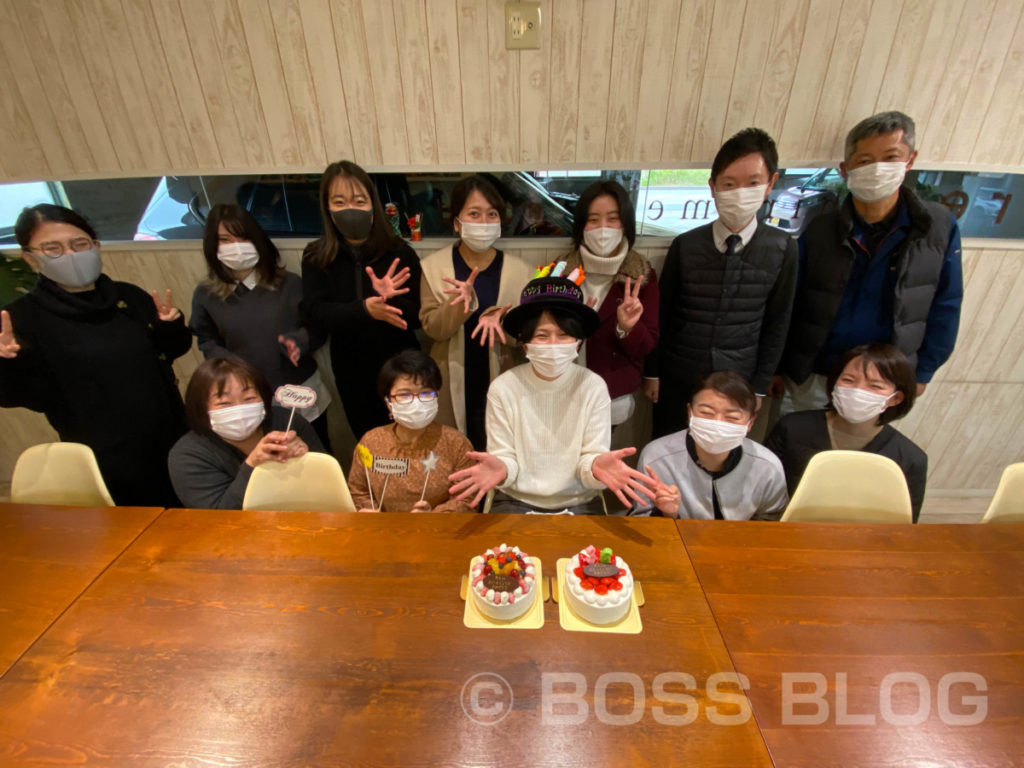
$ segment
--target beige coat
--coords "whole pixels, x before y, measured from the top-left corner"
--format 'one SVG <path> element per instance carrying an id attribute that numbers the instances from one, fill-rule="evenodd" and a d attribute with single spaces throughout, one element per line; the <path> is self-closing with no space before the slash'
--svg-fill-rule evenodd
<path id="1" fill-rule="evenodd" d="M 451 285 L 443 281 L 444 277 L 454 278 L 452 251 L 454 246 L 450 245 L 430 254 L 421 261 L 422 271 L 419 318 L 424 331 L 434 342 L 431 348 L 431 357 L 436 361 L 442 372 L 443 388 L 439 398 L 438 422 L 466 432 L 464 354 L 468 336 L 463 327 L 466 320 L 478 307 L 475 293 L 470 311 L 466 312 L 462 303 L 450 306 L 451 296 L 443 294 Z M 505 251 L 499 285 L 498 305 L 518 305 L 521 292 L 532 275 L 534 268 L 515 254 Z M 492 380 L 499 374 L 520 362 L 512 338 L 507 345 L 498 344 L 490 350 L 490 376 Z"/>

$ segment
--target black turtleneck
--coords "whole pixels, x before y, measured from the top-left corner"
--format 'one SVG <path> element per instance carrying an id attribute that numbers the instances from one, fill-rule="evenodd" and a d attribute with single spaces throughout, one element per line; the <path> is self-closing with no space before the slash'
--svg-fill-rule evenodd
<path id="1" fill-rule="evenodd" d="M 172 322 L 159 322 L 151 296 L 134 285 L 112 281 L 102 274 L 92 290 L 70 294 L 48 278 L 41 277 L 32 292 L 7 306 L 21 351 L 15 359 L 0 359 L 0 406 L 24 407 L 44 413 L 62 440 L 86 443 L 93 449 L 108 487 L 116 503 L 130 505 L 171 505 L 177 503 L 167 476 L 166 459 L 169 448 L 185 431 L 184 411 L 170 363 L 189 349 L 192 339 L 182 317 Z"/>

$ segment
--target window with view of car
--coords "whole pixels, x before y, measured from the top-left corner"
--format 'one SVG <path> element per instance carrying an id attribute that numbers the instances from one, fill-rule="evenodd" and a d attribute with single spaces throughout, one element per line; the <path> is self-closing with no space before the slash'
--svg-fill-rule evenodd
<path id="1" fill-rule="evenodd" d="M 321 230 L 318 174 L 180 176 L 57 182 L 36 182 L 0 185 L 0 247 L 14 245 L 13 224 L 22 207 L 44 201 L 74 207 L 92 222 L 105 241 L 201 239 L 209 207 L 220 202 L 235 202 L 247 208 L 273 238 L 316 238 Z M 717 216 L 706 169 L 499 171 L 485 172 L 508 203 L 503 237 L 569 237 L 576 203 L 586 186 L 600 179 L 615 179 L 627 189 L 635 207 L 638 237 L 671 237 L 711 221 Z M 1024 175 L 923 170 L 914 170 L 906 177 L 924 198 L 945 203 L 958 218 L 964 237 L 1024 238 L 1024 215 L 1018 211 L 1024 198 Z M 409 218 L 420 216 L 421 237 L 453 237 L 449 224 L 451 190 L 463 173 L 371 173 L 373 180 L 391 223 L 403 237 L 410 238 Z M 772 224 L 798 237 L 817 216 L 836 207 L 846 194 L 846 186 L 838 170 L 830 168 L 780 168 L 779 177 L 760 215 Z"/>

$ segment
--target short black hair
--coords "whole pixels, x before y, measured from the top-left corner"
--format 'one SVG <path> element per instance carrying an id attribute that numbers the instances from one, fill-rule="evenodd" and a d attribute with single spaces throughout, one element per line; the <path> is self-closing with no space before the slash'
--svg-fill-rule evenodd
<path id="1" fill-rule="evenodd" d="M 565 333 L 578 340 L 584 340 L 587 336 L 586 330 L 582 322 L 576 315 L 557 308 L 548 308 L 542 309 L 538 308 L 536 314 L 524 321 L 518 336 L 518 341 L 522 344 L 530 343 L 543 314 L 548 313 L 560 329 Z"/>
<path id="2" fill-rule="evenodd" d="M 768 133 L 761 129 L 753 127 L 749 127 L 738 132 L 725 142 L 719 150 L 714 159 L 711 171 L 711 178 L 712 182 L 730 165 L 741 158 L 751 154 L 758 153 L 762 155 L 770 179 L 778 170 L 778 154 L 775 142 Z"/>
<path id="3" fill-rule="evenodd" d="M 252 243 L 260 257 L 255 269 L 260 283 L 270 286 L 276 286 L 283 282 L 285 271 L 281 265 L 279 251 L 266 233 L 249 211 L 236 204 L 215 204 L 208 214 L 203 240 L 203 250 L 210 278 L 232 285 L 235 281 L 233 275 L 217 256 L 219 247 L 219 228 L 222 223 L 229 233 Z"/>
<path id="4" fill-rule="evenodd" d="M 406 349 L 391 357 L 383 364 L 377 379 L 377 390 L 380 397 L 385 400 L 389 397 L 391 389 L 398 376 L 405 376 L 434 391 L 440 391 L 442 387 L 442 374 L 437 364 L 429 355 L 418 349 Z"/>
<path id="5" fill-rule="evenodd" d="M 757 403 L 756 394 L 748 381 L 740 374 L 731 370 L 720 370 L 708 374 L 701 378 L 691 397 L 691 404 L 698 393 L 709 389 L 717 392 L 735 403 L 743 410 L 752 415 L 757 411 Z"/>
<path id="6" fill-rule="evenodd" d="M 43 203 L 24 208 L 17 218 L 15 225 L 15 237 L 21 249 L 26 249 L 36 229 L 42 224 L 48 222 L 67 223 L 84 231 L 94 240 L 98 240 L 98 236 L 95 230 L 83 216 L 74 210 L 61 206 Z"/>
<path id="7" fill-rule="evenodd" d="M 605 195 L 613 197 L 617 202 L 624 238 L 627 242 L 630 249 L 634 246 L 636 235 L 635 211 L 627 190 L 614 180 L 601 180 L 588 186 L 579 197 L 575 209 L 573 220 L 573 246 L 576 250 L 584 243 L 584 232 L 591 205 L 596 198 Z"/>
<path id="8" fill-rule="evenodd" d="M 206 435 L 215 435 L 210 425 L 208 404 L 211 393 L 215 392 L 219 394 L 223 392 L 230 377 L 235 376 L 244 386 L 251 385 L 258 391 L 264 404 L 267 419 L 271 418 L 272 394 L 269 383 L 256 368 L 241 358 L 232 356 L 227 358 L 213 358 L 206 360 L 194 371 L 187 387 L 185 397 L 185 409 L 188 426 L 196 433 Z"/>
<path id="9" fill-rule="evenodd" d="M 490 205 L 494 207 L 498 212 L 502 222 L 505 223 L 507 204 L 493 183 L 480 174 L 473 174 L 460 179 L 453 187 L 450 200 L 450 224 L 454 230 L 454 222 L 465 206 L 467 199 L 474 190 L 480 192 Z"/>
<path id="10" fill-rule="evenodd" d="M 908 358 L 895 346 L 888 344 L 867 344 L 853 348 L 840 357 L 832 369 L 827 380 L 828 410 L 836 410 L 832 401 L 832 392 L 845 367 L 852 361 L 860 358 L 861 370 L 866 373 L 868 365 L 874 365 L 882 378 L 894 385 L 897 391 L 903 393 L 903 401 L 888 408 L 878 417 L 878 424 L 883 425 L 903 417 L 912 409 L 917 393 L 916 373 Z"/>

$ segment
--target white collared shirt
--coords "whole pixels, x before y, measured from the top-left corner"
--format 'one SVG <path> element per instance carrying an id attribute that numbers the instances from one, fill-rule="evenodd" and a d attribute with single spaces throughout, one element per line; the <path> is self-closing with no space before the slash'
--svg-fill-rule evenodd
<path id="1" fill-rule="evenodd" d="M 712 233 L 716 248 L 721 253 L 725 253 L 727 249 L 726 240 L 731 234 L 738 234 L 741 239 L 740 251 L 749 243 L 757 227 L 757 218 L 755 215 L 748 224 L 740 232 L 736 233 L 731 232 L 719 219 L 715 219 L 712 224 Z"/>
<path id="2" fill-rule="evenodd" d="M 254 290 L 258 283 L 257 275 L 255 269 L 241 281 L 241 284 L 251 291 Z"/>

